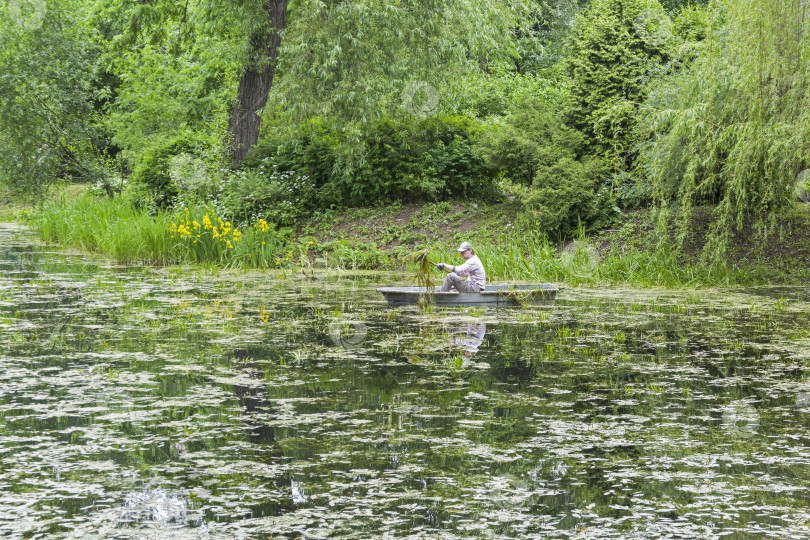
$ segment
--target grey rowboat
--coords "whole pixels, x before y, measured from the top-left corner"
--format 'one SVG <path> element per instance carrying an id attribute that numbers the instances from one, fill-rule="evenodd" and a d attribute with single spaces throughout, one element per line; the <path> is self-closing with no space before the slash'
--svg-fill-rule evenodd
<path id="1" fill-rule="evenodd" d="M 435 286 L 433 296 L 436 306 L 508 306 L 553 304 L 558 288 L 549 283 L 537 284 L 513 285 L 506 284 L 496 285 L 487 285 L 485 291 L 477 293 L 442 292 Z M 418 302 L 420 295 L 424 293 L 425 289 L 417 287 L 383 287 L 376 290 L 383 295 L 390 306 L 412 305 Z"/>

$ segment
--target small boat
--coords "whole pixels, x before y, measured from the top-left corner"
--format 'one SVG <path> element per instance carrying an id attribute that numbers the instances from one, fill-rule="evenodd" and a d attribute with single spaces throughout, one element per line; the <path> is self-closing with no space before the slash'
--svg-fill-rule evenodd
<path id="1" fill-rule="evenodd" d="M 530 284 L 512 285 L 508 284 L 488 285 L 484 291 L 476 293 L 442 292 L 439 287 L 434 287 L 433 299 L 436 306 L 512 306 L 553 304 L 559 288 L 549 283 L 542 284 Z M 421 295 L 425 294 L 426 289 L 417 287 L 383 287 L 376 290 L 383 294 L 390 307 L 417 304 Z"/>

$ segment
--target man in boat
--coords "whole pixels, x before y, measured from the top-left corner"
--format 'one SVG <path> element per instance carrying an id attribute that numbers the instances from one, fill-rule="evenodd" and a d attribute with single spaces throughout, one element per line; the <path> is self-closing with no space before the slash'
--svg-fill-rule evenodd
<path id="1" fill-rule="evenodd" d="M 457 250 L 465 261 L 462 265 L 455 266 L 444 263 L 438 263 L 436 266 L 440 269 L 449 272 L 443 283 L 441 290 L 445 292 L 453 290 L 466 293 L 480 292 L 485 290 L 486 276 L 484 268 L 479 258 L 475 254 L 471 244 L 468 242 L 463 242 Z"/>

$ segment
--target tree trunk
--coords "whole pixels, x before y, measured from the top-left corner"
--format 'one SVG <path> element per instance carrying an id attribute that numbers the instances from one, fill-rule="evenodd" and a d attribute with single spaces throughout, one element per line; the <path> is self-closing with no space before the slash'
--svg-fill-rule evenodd
<path id="1" fill-rule="evenodd" d="M 251 37 L 249 61 L 239 83 L 237 98 L 229 123 L 228 130 L 231 136 L 230 149 L 233 162 L 237 166 L 243 162 L 248 152 L 258 141 L 261 120 L 259 113 L 266 103 L 273 81 L 281 38 L 280 32 L 285 28 L 288 0 L 266 0 L 263 5 L 263 9 L 267 16 L 270 28 Z"/>

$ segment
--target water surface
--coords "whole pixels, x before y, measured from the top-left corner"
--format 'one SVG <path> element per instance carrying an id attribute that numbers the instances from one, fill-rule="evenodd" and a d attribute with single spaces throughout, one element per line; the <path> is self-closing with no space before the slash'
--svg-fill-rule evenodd
<path id="1" fill-rule="evenodd" d="M 0 224 L 0 536 L 15 538 L 373 538 L 524 538 L 795 537 L 809 534 L 809 419 L 810 293 L 806 288 L 674 291 L 611 288 L 563 289 L 554 307 L 422 311 L 386 308 L 373 287 L 392 283 L 389 274 L 331 272 L 312 277 L 267 272 L 231 273 L 198 268 L 123 268 L 108 261 L 39 244 L 32 230 Z"/>

